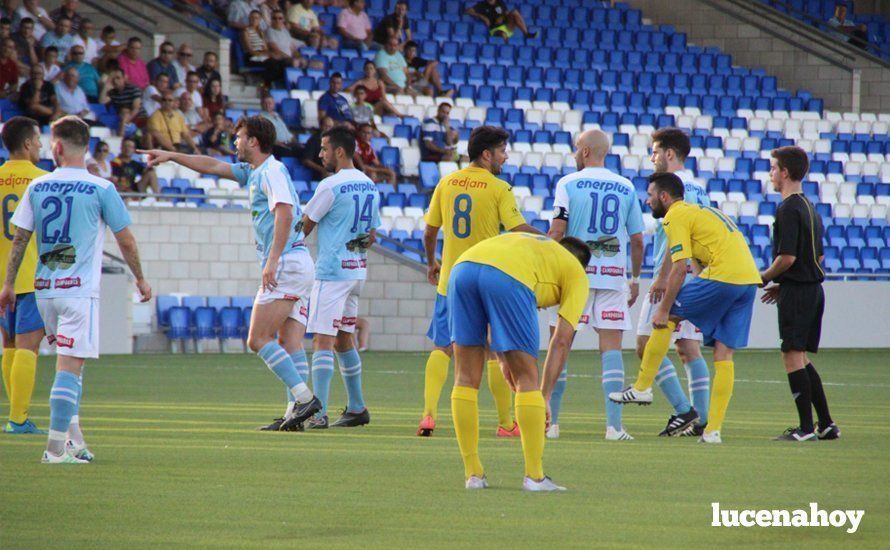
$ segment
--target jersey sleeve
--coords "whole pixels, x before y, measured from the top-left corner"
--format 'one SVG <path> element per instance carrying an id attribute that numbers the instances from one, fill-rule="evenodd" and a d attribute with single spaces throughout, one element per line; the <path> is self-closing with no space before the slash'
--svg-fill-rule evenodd
<path id="1" fill-rule="evenodd" d="M 691 228 L 690 223 L 691 219 L 688 215 L 682 214 L 671 216 L 669 212 L 664 221 L 662 226 L 666 234 L 668 247 L 671 258 L 674 262 L 684 259 L 688 259 L 692 257 L 691 235 Z"/>
<path id="2" fill-rule="evenodd" d="M 30 188 L 28 188 L 14 212 L 10 220 L 13 225 L 19 228 L 29 231 L 34 231 L 34 213 L 30 198 Z"/>
<path id="3" fill-rule="evenodd" d="M 561 208 L 568 214 L 569 212 L 569 198 L 566 184 L 562 179 L 557 182 L 554 194 L 554 204 L 553 202 L 554 209 Z"/>
<path id="4" fill-rule="evenodd" d="M 329 212 L 333 205 L 334 200 L 334 196 L 330 187 L 326 186 L 319 186 L 312 198 L 306 206 L 304 213 L 307 216 L 314 222 L 318 222 Z"/>
<path id="5" fill-rule="evenodd" d="M 123 201 L 114 186 L 110 185 L 101 191 L 99 197 L 102 217 L 106 224 L 113 233 L 117 233 L 132 224 L 130 215 Z"/>
<path id="6" fill-rule="evenodd" d="M 777 212 L 777 217 L 776 219 L 779 230 L 778 241 L 778 245 L 775 251 L 776 255 L 789 255 L 793 256 L 797 255 L 798 251 L 799 229 L 800 225 L 799 212 L 791 208 L 784 208 Z"/>
<path id="7" fill-rule="evenodd" d="M 251 170 L 250 164 L 245 162 L 239 163 L 234 163 L 230 165 L 234 180 L 239 182 L 242 186 L 246 185 L 252 169 Z"/>
<path id="8" fill-rule="evenodd" d="M 379 192 L 374 198 L 372 214 L 372 219 L 370 227 L 375 230 L 379 228 L 381 224 L 380 221 L 380 205 L 381 201 Z"/>
<path id="9" fill-rule="evenodd" d="M 645 226 L 643 221 L 642 212 L 639 199 L 637 197 L 635 192 L 631 192 L 630 200 L 630 204 L 627 217 L 626 226 L 628 235 L 633 235 L 644 232 Z"/>
<path id="10" fill-rule="evenodd" d="M 443 219 L 441 205 L 440 185 L 437 185 L 433 193 L 430 203 L 430 205 L 425 215 L 425 220 L 426 224 L 436 227 L 441 227 L 443 224 Z"/>
<path id="11" fill-rule="evenodd" d="M 499 216 L 502 224 L 507 231 L 512 230 L 518 226 L 526 223 L 525 219 L 519 211 L 516 201 L 516 199 L 509 186 L 505 185 L 500 194 L 498 201 Z"/>
<path id="12" fill-rule="evenodd" d="M 565 275 L 561 296 L 558 314 L 572 325 L 576 330 L 589 295 L 589 288 L 588 279 L 584 271 L 579 264 L 575 263 L 579 269 L 573 269 Z"/>
<path id="13" fill-rule="evenodd" d="M 263 189 L 268 198 L 268 203 L 269 211 L 273 211 L 278 204 L 287 204 L 292 206 L 294 202 L 291 192 L 291 185 L 284 174 L 278 171 L 270 171 L 263 180 Z"/>

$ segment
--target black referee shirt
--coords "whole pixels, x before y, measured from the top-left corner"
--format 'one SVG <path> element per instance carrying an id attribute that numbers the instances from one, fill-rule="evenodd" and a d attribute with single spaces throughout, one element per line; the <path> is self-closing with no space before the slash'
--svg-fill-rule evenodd
<path id="1" fill-rule="evenodd" d="M 823 230 L 821 218 L 815 211 L 813 204 L 800 192 L 789 196 L 778 206 L 773 227 L 773 250 L 774 258 L 782 254 L 795 256 L 796 260 L 791 267 L 775 279 L 779 283 L 815 283 L 824 281 L 824 273 L 818 259 L 823 255 Z"/>

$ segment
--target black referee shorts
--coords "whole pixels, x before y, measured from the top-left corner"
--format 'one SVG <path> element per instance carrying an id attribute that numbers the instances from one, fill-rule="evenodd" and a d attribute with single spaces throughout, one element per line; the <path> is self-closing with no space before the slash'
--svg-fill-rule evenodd
<path id="1" fill-rule="evenodd" d="M 779 333 L 782 341 L 781 348 L 782 352 L 795 351 L 803 351 L 817 353 L 821 335 L 822 318 L 824 310 L 824 293 L 821 283 L 800 284 L 796 283 L 780 283 L 777 305 L 778 309 Z"/>

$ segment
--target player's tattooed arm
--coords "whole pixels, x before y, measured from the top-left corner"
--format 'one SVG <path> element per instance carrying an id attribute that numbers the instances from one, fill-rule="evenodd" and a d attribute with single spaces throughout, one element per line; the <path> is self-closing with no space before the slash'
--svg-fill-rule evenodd
<path id="1" fill-rule="evenodd" d="M 114 234 L 123 257 L 136 280 L 136 286 L 141 296 L 141 302 L 147 302 L 152 297 L 152 290 L 144 276 L 139 255 L 138 248 L 135 238 L 128 227 Z"/>
<path id="2" fill-rule="evenodd" d="M 16 277 L 24 256 L 25 251 L 30 240 L 32 232 L 21 228 L 17 228 L 12 245 L 12 249 L 9 256 L 5 284 L 13 286 L 15 283 Z"/>

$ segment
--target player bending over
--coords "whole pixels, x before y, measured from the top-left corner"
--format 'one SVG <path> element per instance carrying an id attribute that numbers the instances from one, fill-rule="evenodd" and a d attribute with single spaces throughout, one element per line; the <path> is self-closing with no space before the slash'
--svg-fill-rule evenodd
<path id="1" fill-rule="evenodd" d="M 683 182 L 674 174 L 659 172 L 649 176 L 648 201 L 654 217 L 662 219 L 672 262 L 663 299 L 658 304 L 652 316 L 653 331 L 644 351 L 639 373 L 635 384 L 622 391 L 609 394 L 609 398 L 618 403 L 650 404 L 652 400 L 652 384 L 670 345 L 672 334 L 680 320 L 689 319 L 701 330 L 706 345 L 714 347 L 715 378 L 710 404 L 711 417 L 699 441 L 709 443 L 721 443 L 720 431 L 732 393 L 734 377 L 733 350 L 747 346 L 755 292 L 761 280 L 745 238 L 728 216 L 713 207 L 685 203 Z M 687 262 L 690 258 L 698 261 L 704 268 L 699 275 L 687 281 Z"/>
<path id="2" fill-rule="evenodd" d="M 568 236 L 559 243 L 544 236 L 526 233 L 507 233 L 479 243 L 459 257 L 451 273 L 448 290 L 449 326 L 454 343 L 455 363 L 455 383 L 451 397 L 454 426 L 464 464 L 467 489 L 481 489 L 488 486 L 478 450 L 479 429 L 478 408 L 478 392 L 486 357 L 486 342 L 490 334 L 490 347 L 505 367 L 508 382 L 516 392 L 515 411 L 520 430 L 525 466 L 524 491 L 552 491 L 565 490 L 544 475 L 543 464 L 547 402 L 569 352 L 575 329 L 588 296 L 588 283 L 584 268 L 590 261 L 590 249 L 581 241 Z M 538 309 L 559 304 L 560 318 L 550 342 L 544 366 L 543 382 L 539 384 L 537 359 L 539 346 Z"/>
<path id="3" fill-rule="evenodd" d="M 40 342 L 44 335 L 44 326 L 37 307 L 34 285 L 37 257 L 36 243 L 31 241 L 25 249 L 22 265 L 14 284 L 16 296 L 14 307 L 8 308 L 0 314 L 0 332 L 3 338 L 2 375 L 5 390 L 10 403 L 9 417 L 3 431 L 9 434 L 46 434 L 31 421 L 28 415 L 36 376 L 37 358 Z M 10 223 L 10 217 L 26 192 L 27 187 L 33 179 L 48 173 L 35 166 L 40 157 L 40 128 L 35 120 L 18 115 L 3 123 L 2 138 L 4 146 L 9 150 L 10 158 L 0 168 L 0 180 L 3 184 L 2 203 L 6 214 L 3 218 L 3 235 L 0 239 L 0 257 L 8 258 L 13 244 L 14 230 Z M 6 277 L 6 264 L 1 264 L 0 268 L 4 281 Z"/>
<path id="4" fill-rule="evenodd" d="M 149 157 L 149 168 L 168 160 L 202 173 L 236 180 L 250 190 L 250 207 L 258 256 L 262 270 L 262 279 L 253 306 L 247 344 L 282 382 L 287 389 L 288 403 L 284 416 L 261 428 L 265 430 L 302 431 L 302 423 L 323 406 L 305 383 L 305 370 L 308 363 L 302 344 L 305 331 L 309 292 L 314 275 L 314 266 L 299 225 L 301 210 L 287 168 L 272 155 L 275 138 L 275 129 L 271 122 L 259 115 L 240 119 L 236 129 L 236 150 L 240 162 L 232 164 L 209 157 L 157 150 L 141 151 Z"/>
<path id="5" fill-rule="evenodd" d="M 313 387 L 322 403 L 322 408 L 308 423 L 311 429 L 324 429 L 328 427 L 327 405 L 335 351 L 347 393 L 348 402 L 340 417 L 331 427 L 351 427 L 369 424 L 370 416 L 363 399 L 361 380 L 362 363 L 353 339 L 358 311 L 358 302 L 367 274 L 367 250 L 376 239 L 376 229 L 379 225 L 380 195 L 374 182 L 354 167 L 353 160 L 356 144 L 354 135 L 348 128 L 336 127 L 322 134 L 320 157 L 324 166 L 332 175 L 322 180 L 305 210 L 302 220 L 303 229 L 307 236 L 318 227 L 318 262 L 310 301 L 311 305 L 308 328 L 314 335 L 312 366 Z"/>
<path id="6" fill-rule="evenodd" d="M 515 198 L 508 183 L 496 177 L 507 160 L 506 146 L 509 134 L 502 129 L 490 126 L 482 126 L 474 129 L 469 137 L 468 151 L 472 163 L 465 168 L 443 177 L 436 186 L 425 220 L 424 244 L 428 267 L 428 281 L 437 288 L 435 307 L 427 335 L 435 345 L 426 363 L 424 389 L 424 411 L 417 432 L 417 436 L 430 436 L 435 428 L 439 398 L 447 377 L 449 363 L 452 355 L 451 336 L 448 326 L 447 291 L 449 275 L 454 263 L 461 254 L 476 244 L 499 234 L 501 226 L 510 231 L 539 233 L 536 229 L 528 225 L 517 207 Z M 494 398 L 498 416 L 497 437 L 514 437 L 520 434 L 511 412 L 512 395 L 496 358 L 490 355 L 487 365 L 487 376 L 489 388 Z M 441 265 L 436 258 L 437 239 L 440 229 L 445 233 Z"/>
<path id="7" fill-rule="evenodd" d="M 629 310 L 638 296 L 640 271 L 643 257 L 643 223 L 641 209 L 633 184 L 628 180 L 606 169 L 603 163 L 611 145 L 608 136 L 600 130 L 590 130 L 579 135 L 576 141 L 575 161 L 580 170 L 558 180 L 555 191 L 554 214 L 549 235 L 558 241 L 565 235 L 581 239 L 591 250 L 591 257 L 586 269 L 589 286 L 589 293 L 577 330 L 592 328 L 598 332 L 602 363 L 602 378 L 606 415 L 605 440 L 632 440 L 621 423 L 621 406 L 608 399 L 608 393 L 624 388 L 624 367 L 621 348 L 623 331 L 632 329 Z M 567 378 L 567 364 L 559 376 L 550 399 L 551 423 L 546 436 L 554 439 L 559 437 L 559 412 Z M 628 295 L 625 275 L 628 253 L 628 241 L 630 241 L 633 277 Z M 560 321 L 556 308 L 550 308 L 551 332 Z"/>
<path id="8" fill-rule="evenodd" d="M 134 276 L 143 303 L 151 299 L 152 290 L 143 275 L 135 239 L 128 227 L 132 223 L 129 214 L 113 183 L 88 173 L 84 161 L 90 139 L 89 126 L 76 116 L 66 116 L 53 123 L 51 129 L 52 154 L 58 169 L 32 181 L 11 220 L 16 230 L 3 288 L 0 292 L 0 309 L 14 307 L 16 296 L 14 284 L 32 234 L 37 242 L 38 256 L 35 284 L 38 306 L 50 342 L 57 345 L 57 370 L 50 396 L 50 427 L 47 446 L 42 461 L 49 464 L 86 464 L 94 459 L 85 443 L 79 425 L 71 421 L 77 417 L 83 391 L 82 372 L 85 358 L 98 358 L 99 338 L 99 300 L 102 252 L 106 226 L 113 232 L 122 254 Z"/>

